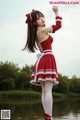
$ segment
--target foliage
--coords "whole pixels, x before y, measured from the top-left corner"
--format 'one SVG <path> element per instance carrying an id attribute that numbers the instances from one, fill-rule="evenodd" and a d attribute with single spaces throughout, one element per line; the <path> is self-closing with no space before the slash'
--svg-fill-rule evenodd
<path id="1" fill-rule="evenodd" d="M 6 61 L 7 62 L 2 63 L 4 62 L 0 62 L 0 90 L 4 91 L 9 90 L 28 90 L 41 91 L 41 88 L 33 85 L 31 83 L 30 85 L 31 74 L 33 67 L 33 65 L 26 65 L 22 68 L 19 68 L 18 65 L 16 65 L 13 63 Z M 74 75 L 75 76 L 71 76 L 73 77 L 69 79 L 67 76 L 64 76 L 60 74 L 58 74 L 59 78 L 59 84 L 55 86 L 53 86 L 53 91 L 56 92 L 63 93 L 67 93 L 71 92 L 72 94 L 72 92 L 76 93 L 80 93 L 80 78 L 78 78 Z"/>

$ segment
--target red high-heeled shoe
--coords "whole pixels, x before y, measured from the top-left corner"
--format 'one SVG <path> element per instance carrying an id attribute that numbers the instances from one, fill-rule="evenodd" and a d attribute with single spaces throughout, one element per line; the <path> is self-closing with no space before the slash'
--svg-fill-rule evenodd
<path id="1" fill-rule="evenodd" d="M 50 116 L 51 117 L 53 117 L 48 115 L 50 114 L 44 114 L 44 116 L 45 120 L 51 120 Z"/>

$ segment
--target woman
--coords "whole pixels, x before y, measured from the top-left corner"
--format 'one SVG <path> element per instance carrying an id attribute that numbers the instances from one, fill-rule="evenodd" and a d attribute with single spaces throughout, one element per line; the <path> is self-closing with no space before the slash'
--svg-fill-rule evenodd
<path id="1" fill-rule="evenodd" d="M 52 89 L 53 85 L 55 85 L 59 83 L 58 78 L 56 63 L 54 56 L 52 52 L 52 47 L 51 45 L 53 41 L 53 38 L 48 34 L 51 33 L 56 33 L 54 32 L 61 28 L 61 22 L 62 18 L 58 15 L 58 8 L 57 6 L 53 6 L 53 10 L 55 14 L 56 18 L 56 24 L 49 27 L 46 27 L 45 22 L 45 18 L 43 14 L 39 11 L 35 10 L 32 10 L 32 12 L 28 14 L 26 14 L 27 19 L 26 22 L 28 25 L 28 35 L 26 44 L 24 48 L 25 50 L 26 48 L 31 52 L 35 52 L 35 49 L 39 48 L 40 54 L 38 54 L 38 58 L 33 68 L 30 84 L 31 83 L 35 85 L 41 86 L 42 90 L 42 98 L 41 96 L 42 103 L 44 110 L 45 114 L 44 115 L 45 120 L 53 120 L 52 117 L 52 110 L 53 102 L 52 93 Z"/>

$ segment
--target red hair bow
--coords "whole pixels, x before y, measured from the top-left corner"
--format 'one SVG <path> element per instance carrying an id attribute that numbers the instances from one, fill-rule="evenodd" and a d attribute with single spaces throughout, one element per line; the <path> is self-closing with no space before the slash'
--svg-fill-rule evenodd
<path id="1" fill-rule="evenodd" d="M 25 22 L 26 24 L 28 19 L 30 21 L 30 25 L 33 26 L 31 15 L 31 13 L 27 14 L 26 15 L 27 19 L 26 22 Z M 33 8 L 32 12 L 36 11 L 34 10 Z"/>

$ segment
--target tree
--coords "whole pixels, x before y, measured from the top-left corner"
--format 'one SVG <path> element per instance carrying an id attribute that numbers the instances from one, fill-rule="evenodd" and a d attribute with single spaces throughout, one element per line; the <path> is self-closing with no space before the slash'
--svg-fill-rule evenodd
<path id="1" fill-rule="evenodd" d="M 7 90 L 11 90 L 15 89 L 15 80 L 10 78 L 8 79 L 4 79 L 0 81 L 0 90 L 5 90 L 3 91 Z"/>
<path id="2" fill-rule="evenodd" d="M 25 65 L 21 70 L 20 68 L 19 75 L 19 76 L 16 82 L 16 89 L 20 89 L 24 90 L 24 89 L 28 90 L 31 89 L 30 78 L 31 80 L 31 74 L 33 66 L 31 65 L 32 66 Z"/>
<path id="3" fill-rule="evenodd" d="M 74 75 L 70 80 L 70 92 L 80 93 L 80 78 L 78 78 Z"/>
<path id="4" fill-rule="evenodd" d="M 18 73 L 19 69 L 18 66 L 12 63 L 7 61 L 8 62 L 2 63 L 4 62 L 0 62 L 0 90 L 4 90 L 15 89 L 15 81 L 18 77 Z"/>
<path id="5" fill-rule="evenodd" d="M 58 85 L 53 87 L 53 91 L 58 92 L 64 93 L 68 93 L 69 91 L 69 81 L 67 76 L 63 76 L 60 74 L 58 74 L 59 78 L 58 77 L 59 81 L 59 84 Z"/>

